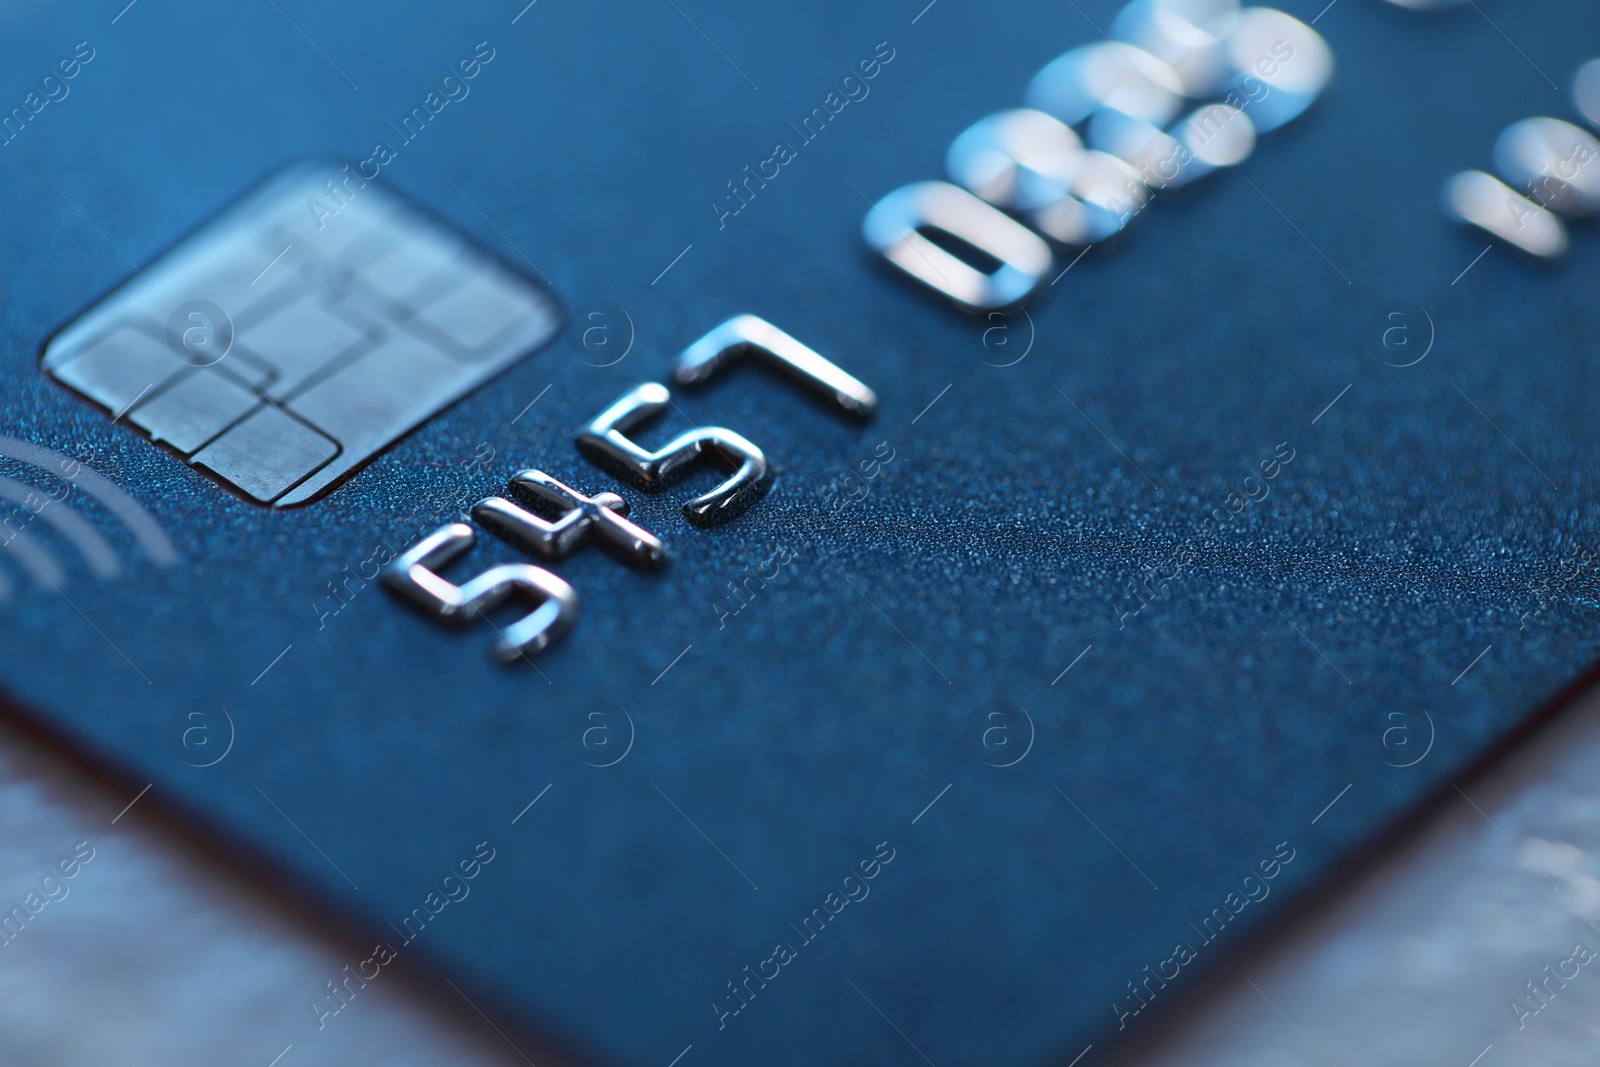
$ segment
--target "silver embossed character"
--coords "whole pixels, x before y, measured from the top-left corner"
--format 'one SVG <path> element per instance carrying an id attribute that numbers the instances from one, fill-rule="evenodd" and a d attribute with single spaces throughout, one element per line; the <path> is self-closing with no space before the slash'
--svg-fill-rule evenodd
<path id="1" fill-rule="evenodd" d="M 591 544 L 597 544 L 621 560 L 642 570 L 655 570 L 665 565 L 669 557 L 663 541 L 626 518 L 630 506 L 618 494 L 603 492 L 590 497 L 535 468 L 516 472 L 511 481 L 511 490 L 529 504 L 529 509 L 500 496 L 480 500 L 472 509 L 472 517 L 497 534 L 546 559 L 556 562 Z"/>
<path id="2" fill-rule="evenodd" d="M 663 411 L 670 402 L 670 390 L 660 383 L 648 382 L 628 390 L 581 429 L 575 444 L 592 460 L 647 491 L 658 492 L 684 477 L 692 468 L 708 462 L 728 472 L 729 477 L 711 491 L 686 501 L 682 510 L 692 524 L 710 526 L 730 521 L 760 499 L 770 486 L 771 474 L 763 451 L 739 434 L 721 427 L 697 427 L 676 436 L 654 452 L 646 449 L 627 436 L 627 431 Z"/>

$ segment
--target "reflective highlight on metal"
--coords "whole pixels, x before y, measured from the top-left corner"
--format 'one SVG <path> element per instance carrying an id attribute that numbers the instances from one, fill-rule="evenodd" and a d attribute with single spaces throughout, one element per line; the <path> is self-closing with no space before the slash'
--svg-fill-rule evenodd
<path id="1" fill-rule="evenodd" d="M 863 233 L 868 245 L 905 273 L 947 297 L 965 310 L 979 312 L 1009 307 L 1028 296 L 1050 270 L 1054 259 L 1048 245 L 1031 231 L 971 193 L 945 182 L 921 182 L 901 187 L 879 200 L 863 221 Z M 926 229 L 938 232 L 974 248 L 1000 262 L 992 272 L 982 270 L 923 236 Z"/>
<path id="2" fill-rule="evenodd" d="M 1112 109 L 1103 109 L 1095 114 L 1088 122 L 1088 144 L 1094 151 L 1117 157 L 1131 165 L 1145 184 L 1153 188 L 1167 188 L 1183 184 L 1190 179 L 1189 169 L 1192 153 L 1179 142 L 1155 125 Z"/>
<path id="3" fill-rule="evenodd" d="M 670 402 L 670 392 L 665 385 L 651 382 L 631 388 L 581 429 L 575 443 L 590 459 L 649 492 L 657 492 L 675 483 L 701 463 L 711 463 L 731 475 L 713 490 L 687 501 L 682 508 L 687 520 L 699 526 L 711 526 L 732 520 L 760 499 L 769 487 L 771 478 L 767 461 L 759 448 L 740 435 L 721 427 L 697 427 L 678 435 L 654 451 L 646 450 L 627 436 L 625 432 L 665 410 Z"/>
<path id="4" fill-rule="evenodd" d="M 1179 78 L 1185 95 L 1195 99 L 1219 92 L 1235 72 L 1228 56 L 1226 40 L 1234 25 L 1239 11 L 1238 0 L 1134 0 L 1121 10 L 1112 24 L 1111 36 L 1139 47 L 1167 64 Z"/>
<path id="5" fill-rule="evenodd" d="M 471 527 L 459 522 L 441 526 L 386 566 L 382 584 L 443 623 L 454 625 L 470 624 L 513 597 L 525 598 L 536 606 L 530 614 L 499 630 L 501 637 L 493 652 L 503 663 L 538 654 L 571 628 L 578 616 L 579 600 L 571 585 L 545 569 L 529 564 L 509 564 L 492 567 L 458 586 L 436 572 L 469 551 L 477 538 Z"/>
<path id="6" fill-rule="evenodd" d="M 1589 61 L 1579 68 L 1574 78 L 1573 93 L 1574 103 L 1578 110 L 1589 122 L 1600 125 L 1600 58 Z"/>
<path id="7" fill-rule="evenodd" d="M 472 507 L 472 517 L 490 530 L 525 549 L 551 561 L 558 561 L 591 544 L 600 546 L 625 563 L 647 571 L 665 566 L 669 557 L 662 540 L 625 518 L 630 506 L 617 494 L 602 491 L 591 498 L 536 469 L 518 471 L 511 480 L 511 490 L 529 504 L 531 511 L 503 497 L 488 497 Z"/>
<path id="8" fill-rule="evenodd" d="M 1073 195 L 1092 208 L 1098 208 L 1117 219 L 1117 228 L 1124 226 L 1149 203 L 1150 192 L 1142 177 L 1132 164 L 1121 158 L 1102 152 L 1089 152 L 1073 183 L 1072 189 Z"/>
<path id="9" fill-rule="evenodd" d="M 267 181 L 131 279 L 52 339 L 42 359 L 46 372 L 257 502 L 285 506 L 310 502 L 432 415 L 553 338 L 560 312 L 543 290 L 374 182 L 338 165 L 321 162 L 296 166 Z"/>
<path id="10" fill-rule="evenodd" d="M 1530 198 L 1567 216 L 1588 216 L 1600 210 L 1600 142 L 1586 131 L 1572 124 L 1554 118 L 1538 117 L 1519 121 L 1506 128 L 1496 142 L 1494 156 L 1498 173 L 1511 186 L 1525 190 Z"/>
<path id="11" fill-rule="evenodd" d="M 947 153 L 947 168 L 952 180 L 995 205 L 1009 209 L 1026 210 L 1042 207 L 1066 195 L 1083 156 L 1083 144 L 1075 131 L 1054 117 L 1028 107 L 1005 111 L 980 119 L 957 137 Z"/>
<path id="12" fill-rule="evenodd" d="M 876 410 L 877 396 L 870 388 L 809 347 L 779 328 L 752 314 L 741 314 L 722 323 L 685 349 L 678 359 L 673 378 L 680 385 L 696 385 L 704 382 L 747 354 L 776 367 L 834 403 L 846 413 L 858 417 L 868 417 Z"/>
<path id="13" fill-rule="evenodd" d="M 1467 171 L 1456 174 L 1446 184 L 1443 195 L 1443 207 L 1452 218 L 1478 227 L 1486 232 L 1535 256 L 1546 258 L 1558 257 L 1566 250 L 1568 243 L 1566 228 L 1558 216 L 1541 205 L 1524 197 L 1492 176 L 1481 171 Z"/>
<path id="14" fill-rule="evenodd" d="M 1228 40 L 1228 52 L 1236 73 L 1229 88 L 1249 103 L 1245 108 L 1258 134 L 1274 130 L 1302 114 L 1319 95 L 1332 77 L 1334 66 L 1331 49 L 1313 28 L 1285 13 L 1271 8 L 1248 8 L 1241 12 Z"/>
<path id="15" fill-rule="evenodd" d="M 1313 28 L 1281 12 L 1265 8 L 1240 9 L 1237 0 L 1132 0 L 1117 17 L 1112 30 L 1119 38 L 1072 49 L 1049 64 L 1030 81 L 1026 107 L 989 115 L 958 135 L 946 155 L 951 178 L 995 206 L 1019 213 L 1044 236 L 1067 246 L 1086 246 L 1114 236 L 1149 205 L 1153 191 L 1181 187 L 1219 168 L 1237 165 L 1252 155 L 1259 133 L 1275 129 L 1302 113 L 1324 89 L 1333 71 L 1331 50 Z M 1003 225 L 1008 219 L 953 195 L 943 183 L 925 182 L 903 187 L 877 203 L 862 228 L 869 245 L 909 275 L 970 311 L 987 311 L 1023 300 L 1052 267 L 1024 237 Z M 1199 106 L 1168 129 L 1187 98 L 1213 95 L 1223 98 Z M 1071 127 L 1086 128 L 1083 141 Z"/>
<path id="16" fill-rule="evenodd" d="M 1135 168 L 1145 184 L 1155 189 L 1179 188 L 1221 167 L 1235 165 L 1251 155 L 1256 139 L 1254 126 L 1245 112 L 1225 104 L 1212 103 L 1201 106 L 1166 132 L 1149 123 L 1110 109 L 1098 111 L 1089 123 L 1089 143 L 1092 148 L 1124 160 Z"/>
<path id="17" fill-rule="evenodd" d="M 1073 195 L 1035 213 L 1031 219 L 1041 230 L 1054 239 L 1068 245 L 1087 245 L 1106 239 L 1121 230 L 1148 205 L 1152 193 L 1138 170 L 1125 160 L 1104 152 L 1091 151 L 1085 154 L 1084 162 L 1073 182 Z"/>
<path id="18" fill-rule="evenodd" d="M 1212 103 L 1201 106 L 1174 127 L 1173 134 L 1193 156 L 1192 166 L 1199 168 L 1188 180 L 1215 169 L 1237 165 L 1249 157 L 1256 145 L 1256 128 L 1248 113 L 1226 104 Z"/>
<path id="19" fill-rule="evenodd" d="M 1532 117 L 1509 125 L 1498 137 L 1493 151 L 1497 169 L 1510 187 L 1481 172 L 1462 172 L 1447 181 L 1443 195 L 1444 210 L 1451 218 L 1473 224 L 1531 254 L 1551 259 L 1565 252 L 1568 240 L 1560 215 L 1581 218 L 1600 213 L 1600 140 L 1579 126 L 1551 117 Z M 1592 123 L 1600 112 L 1600 60 L 1591 60 L 1578 69 L 1574 79 L 1573 98 L 1578 108 Z"/>
<path id="20" fill-rule="evenodd" d="M 1175 72 L 1161 60 L 1132 44 L 1107 41 L 1075 48 L 1044 67 L 1031 81 L 1026 94 L 1027 106 L 1046 112 L 1068 125 L 1076 125 L 1101 107 L 1108 107 L 1162 126 L 1176 114 L 1184 97 L 1184 85 Z"/>

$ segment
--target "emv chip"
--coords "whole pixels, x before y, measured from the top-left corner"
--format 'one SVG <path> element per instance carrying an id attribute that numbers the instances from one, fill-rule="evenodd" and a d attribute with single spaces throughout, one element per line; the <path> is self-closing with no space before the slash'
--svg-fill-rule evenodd
<path id="1" fill-rule="evenodd" d="M 42 356 L 45 372 L 257 502 L 281 506 L 306 504 L 366 463 L 375 454 L 481 383 L 549 341 L 560 326 L 560 311 L 544 289 L 394 194 L 336 164 L 313 161 L 281 172 L 148 266 L 54 337 Z"/>

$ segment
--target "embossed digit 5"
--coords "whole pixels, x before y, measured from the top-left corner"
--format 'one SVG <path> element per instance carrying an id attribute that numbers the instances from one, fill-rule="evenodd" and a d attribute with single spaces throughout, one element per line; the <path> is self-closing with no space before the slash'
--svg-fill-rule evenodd
<path id="1" fill-rule="evenodd" d="M 443 623 L 460 625 L 487 618 L 487 612 L 516 595 L 537 605 L 531 613 L 499 631 L 502 639 L 495 645 L 494 656 L 506 663 L 537 654 L 570 629 L 578 616 L 579 600 L 571 585 L 545 569 L 529 564 L 508 564 L 489 568 L 459 586 L 436 572 L 469 551 L 477 538 L 470 525 L 458 522 L 447 524 L 422 539 L 384 568 L 382 583 Z"/>
<path id="2" fill-rule="evenodd" d="M 582 428 L 575 443 L 591 460 L 649 492 L 658 492 L 682 478 L 691 468 L 705 462 L 716 464 L 731 475 L 714 489 L 683 504 L 683 511 L 689 522 L 702 526 L 717 525 L 735 518 L 764 495 L 772 480 L 766 458 L 758 447 L 740 435 L 721 427 L 698 427 L 678 435 L 653 452 L 645 449 L 629 438 L 625 432 L 664 410 L 670 402 L 670 392 L 665 385 L 649 382 L 630 389 Z"/>

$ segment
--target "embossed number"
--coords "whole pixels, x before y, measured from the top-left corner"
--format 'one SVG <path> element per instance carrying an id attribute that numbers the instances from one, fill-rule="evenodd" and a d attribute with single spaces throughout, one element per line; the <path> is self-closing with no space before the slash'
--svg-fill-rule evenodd
<path id="1" fill-rule="evenodd" d="M 472 508 L 472 517 L 507 539 L 554 562 L 591 543 L 597 543 L 625 562 L 648 572 L 664 566 L 668 558 L 664 544 L 648 531 L 625 519 L 630 505 L 615 493 L 599 493 L 591 498 L 535 468 L 518 471 L 511 480 L 511 489 L 536 508 L 555 514 L 550 520 L 500 496 L 481 500 Z"/>
<path id="2" fill-rule="evenodd" d="M 507 564 L 489 568 L 458 586 L 436 572 L 470 550 L 477 538 L 471 527 L 458 521 L 438 528 L 386 566 L 382 580 L 386 586 L 444 623 L 459 625 L 486 618 L 486 613 L 515 595 L 525 598 L 537 605 L 530 614 L 500 630 L 501 638 L 493 652 L 504 663 L 538 654 L 566 632 L 576 620 L 579 606 L 577 594 L 569 584 L 543 568 L 528 564 Z"/>
<path id="3" fill-rule="evenodd" d="M 714 489 L 683 504 L 684 516 L 695 525 L 710 526 L 733 520 L 766 493 L 771 478 L 766 458 L 758 447 L 740 435 L 721 427 L 696 427 L 677 436 L 655 451 L 646 450 L 627 436 L 626 431 L 664 410 L 670 402 L 670 391 L 662 384 L 650 382 L 632 388 L 583 427 L 575 442 L 579 448 L 594 461 L 649 492 L 658 492 L 680 479 L 694 466 L 710 461 L 731 475 Z"/>

